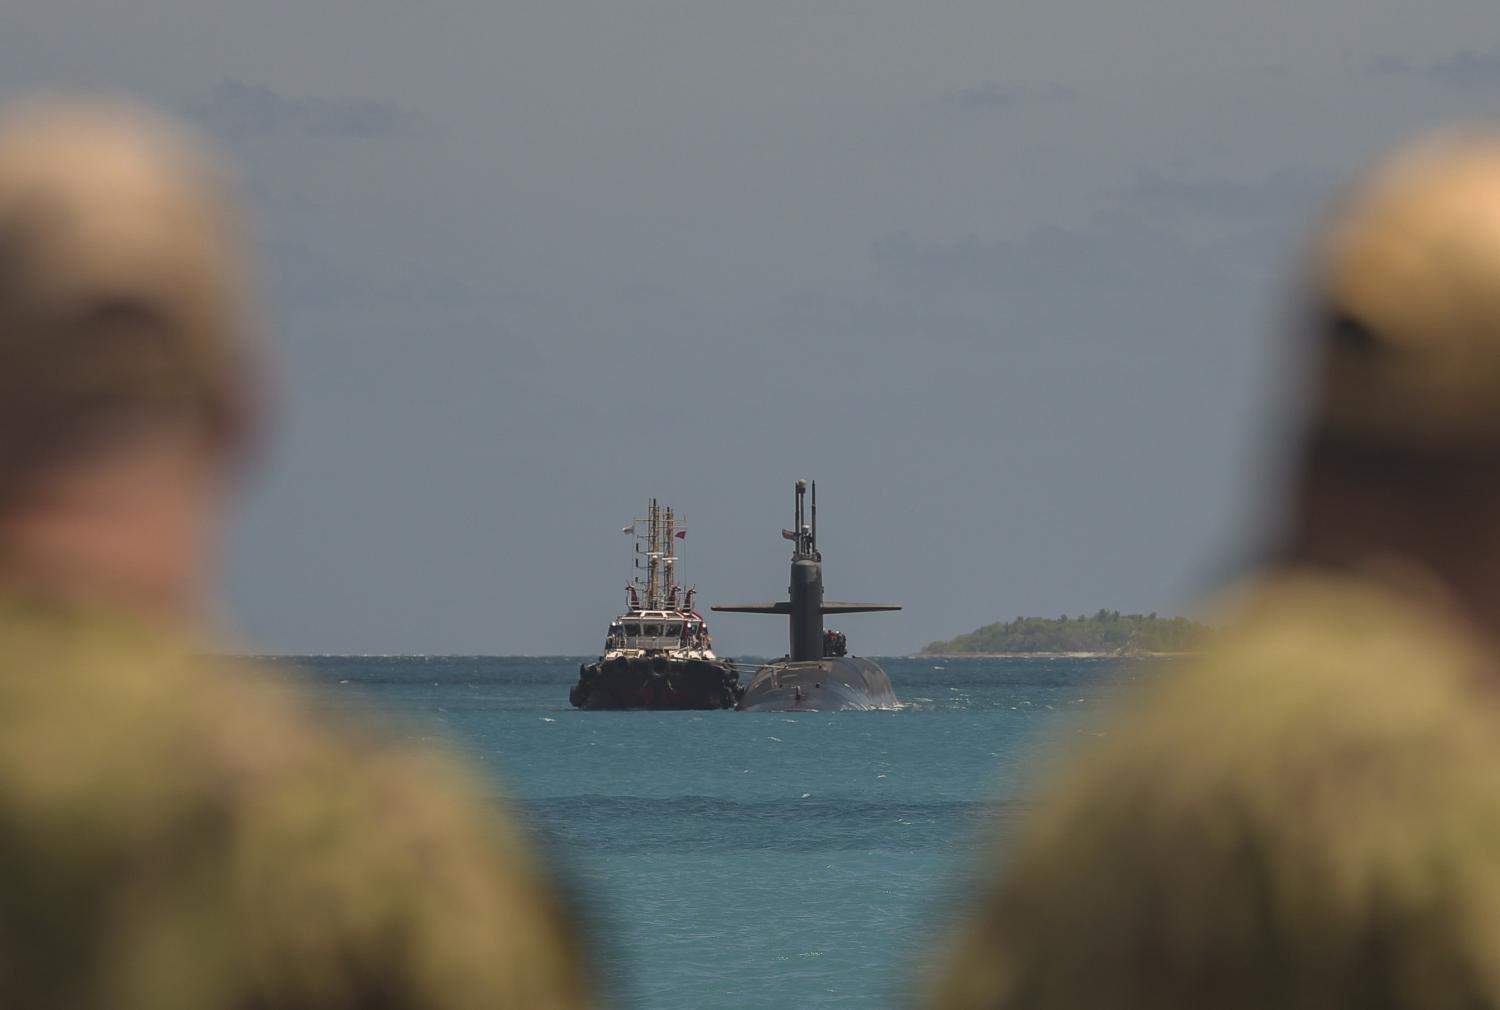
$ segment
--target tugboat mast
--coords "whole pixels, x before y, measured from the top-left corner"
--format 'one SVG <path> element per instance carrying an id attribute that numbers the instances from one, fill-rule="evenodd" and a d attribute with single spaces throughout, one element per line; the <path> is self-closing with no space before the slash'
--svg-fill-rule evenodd
<path id="1" fill-rule="evenodd" d="M 628 531 L 637 535 L 635 569 L 645 571 L 644 579 L 637 577 L 632 583 L 630 605 L 633 609 L 650 610 L 674 609 L 677 585 L 675 543 L 683 523 L 682 517 L 676 514 L 670 506 L 661 506 L 653 497 L 645 517 L 635 519 Z"/>

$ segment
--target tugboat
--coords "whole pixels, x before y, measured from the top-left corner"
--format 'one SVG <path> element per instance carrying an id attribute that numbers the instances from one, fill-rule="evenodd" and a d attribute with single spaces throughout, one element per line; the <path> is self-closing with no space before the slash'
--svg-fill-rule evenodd
<path id="1" fill-rule="evenodd" d="M 826 602 L 823 598 L 821 555 L 816 544 L 817 511 L 815 481 L 812 485 L 810 518 L 803 509 L 809 482 L 796 481 L 794 529 L 781 531 L 783 538 L 794 542 L 788 600 L 766 603 L 713 605 L 713 611 L 787 615 L 790 619 L 790 647 L 787 656 L 758 668 L 736 705 L 740 711 L 812 711 L 889 709 L 898 705 L 888 674 L 872 660 L 847 655 L 847 636 L 823 627 L 823 615 L 900 610 L 896 604 Z"/>
<path id="2" fill-rule="evenodd" d="M 683 518 L 652 498 L 646 517 L 636 519 L 622 531 L 634 535 L 636 576 L 627 586 L 627 611 L 610 623 L 603 654 L 594 662 L 581 665 L 579 682 L 570 690 L 570 703 L 577 708 L 601 710 L 646 709 L 734 709 L 742 690 L 734 663 L 716 658 L 704 617 L 694 608 L 695 587 L 682 592 L 677 579 L 676 541 L 687 535 Z"/>

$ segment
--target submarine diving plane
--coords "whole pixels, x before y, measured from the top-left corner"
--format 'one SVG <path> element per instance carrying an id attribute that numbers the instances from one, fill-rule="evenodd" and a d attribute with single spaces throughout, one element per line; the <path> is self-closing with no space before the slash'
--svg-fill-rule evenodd
<path id="1" fill-rule="evenodd" d="M 823 599 L 821 555 L 816 546 L 817 524 L 816 489 L 813 481 L 809 514 L 803 510 L 810 483 L 799 479 L 796 484 L 794 529 L 781 531 L 784 538 L 794 541 L 788 601 L 714 605 L 712 611 L 785 615 L 789 617 L 790 639 L 788 656 L 760 667 L 751 679 L 736 707 L 741 711 L 810 711 L 887 709 L 897 707 L 896 695 L 885 671 L 871 660 L 847 655 L 847 640 L 842 633 L 824 630 L 823 615 L 900 610 L 900 605 L 886 604 L 829 602 Z"/>

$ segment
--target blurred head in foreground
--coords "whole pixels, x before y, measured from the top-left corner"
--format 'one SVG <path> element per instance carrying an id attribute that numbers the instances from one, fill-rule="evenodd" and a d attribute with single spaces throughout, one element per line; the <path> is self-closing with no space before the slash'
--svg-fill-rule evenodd
<path id="1" fill-rule="evenodd" d="M 166 124 L 120 106 L 75 101 L 25 105 L 10 116 L 0 137 L 0 530 L 0 565 L 5 579 L 36 591 L 185 616 L 201 602 L 223 478 L 246 447 L 250 425 L 251 350 L 244 315 L 239 236 L 212 166 Z"/>
<path id="2" fill-rule="evenodd" d="M 953 944 L 932 1003 L 943 1010 L 994 1008 L 1469 1008 L 1500 1007 L 1500 669 L 1495 650 L 1500 618 L 1500 138 L 1465 134 L 1424 142 L 1397 155 L 1357 189 L 1316 246 L 1309 327 L 1320 360 L 1283 556 L 1247 588 L 1208 652 L 1178 668 L 1162 671 L 1063 768 L 995 872 L 971 923 Z"/>
<path id="3" fill-rule="evenodd" d="M 38 1008 L 574 1008 L 587 1002 L 580 957 L 565 919 L 519 836 L 475 782 L 443 757 L 379 739 L 357 726 L 322 724 L 300 693 L 248 664 L 212 658 L 192 627 L 205 594 L 224 488 L 250 437 L 252 348 L 245 320 L 238 236 L 212 170 L 186 142 L 156 119 L 112 104 L 69 102 L 26 106 L 0 125 L 0 1006 Z"/>
<path id="4" fill-rule="evenodd" d="M 1421 142 L 1400 153 L 1355 191 L 1314 249 L 1314 310 L 1310 328 L 1319 359 L 1299 487 L 1290 508 L 1290 560 L 1334 567 L 1354 567 L 1395 560 L 1426 571 L 1479 633 L 1500 640 L 1500 293 L 1500 133 L 1451 133 Z"/>

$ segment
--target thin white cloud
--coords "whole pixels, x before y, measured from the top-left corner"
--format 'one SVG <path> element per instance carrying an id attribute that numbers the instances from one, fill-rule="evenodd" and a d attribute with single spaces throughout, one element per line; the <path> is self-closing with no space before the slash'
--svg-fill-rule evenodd
<path id="1" fill-rule="evenodd" d="M 1007 110 L 1026 105 L 1067 103 L 1077 100 L 1079 94 L 1072 88 L 1057 84 L 1035 87 L 1006 84 L 997 82 L 988 82 L 947 92 L 938 97 L 938 104 L 953 110 L 965 112 L 986 112 Z"/>
<path id="2" fill-rule="evenodd" d="M 369 98 L 336 98 L 282 95 L 264 84 L 225 80 L 215 85 L 207 95 L 189 106 L 189 114 L 211 131 L 232 139 L 260 138 L 280 136 L 351 140 L 373 140 L 405 132 L 418 123 L 419 115 L 392 102 Z"/>
<path id="3" fill-rule="evenodd" d="M 1500 49 L 1482 51 L 1461 50 L 1441 59 L 1427 62 L 1414 62 L 1399 56 L 1389 54 L 1375 58 L 1366 65 L 1366 72 L 1375 76 L 1413 77 L 1456 90 L 1486 89 L 1500 86 Z"/>

